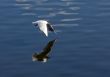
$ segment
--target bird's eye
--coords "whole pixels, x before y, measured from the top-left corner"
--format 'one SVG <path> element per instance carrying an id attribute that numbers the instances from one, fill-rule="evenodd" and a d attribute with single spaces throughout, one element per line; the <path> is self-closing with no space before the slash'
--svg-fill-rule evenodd
<path id="1" fill-rule="evenodd" d="M 38 26 L 38 24 L 34 24 L 34 26 Z"/>

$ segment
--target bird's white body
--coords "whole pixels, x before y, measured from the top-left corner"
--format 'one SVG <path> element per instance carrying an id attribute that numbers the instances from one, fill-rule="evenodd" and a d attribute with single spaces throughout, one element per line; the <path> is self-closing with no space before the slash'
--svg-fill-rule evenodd
<path id="1" fill-rule="evenodd" d="M 45 35 L 48 36 L 48 26 L 47 27 L 48 22 L 44 20 L 39 20 L 31 23 L 36 24 L 37 24 L 39 28 L 42 32 L 44 32 Z M 50 27 L 53 29 L 52 26 L 49 26 Z"/>
<path id="2" fill-rule="evenodd" d="M 41 31 L 44 32 L 46 36 L 48 36 L 47 25 L 45 25 L 49 22 L 43 20 L 39 20 L 38 22 L 37 20 L 37 23 Z"/>

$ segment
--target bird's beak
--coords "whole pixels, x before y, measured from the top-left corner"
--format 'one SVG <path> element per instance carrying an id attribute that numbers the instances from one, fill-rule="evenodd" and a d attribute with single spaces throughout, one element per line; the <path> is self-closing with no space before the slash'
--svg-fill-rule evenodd
<path id="1" fill-rule="evenodd" d="M 32 22 L 32 24 L 36 24 L 36 22 Z"/>
<path id="2" fill-rule="evenodd" d="M 38 59 L 32 56 L 32 61 L 36 61 Z"/>

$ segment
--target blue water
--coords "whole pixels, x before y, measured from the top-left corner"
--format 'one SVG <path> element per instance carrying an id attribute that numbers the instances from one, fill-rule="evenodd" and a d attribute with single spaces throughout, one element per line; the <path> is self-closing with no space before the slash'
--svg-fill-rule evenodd
<path id="1" fill-rule="evenodd" d="M 0 77 L 53 77 L 110 77 L 110 0 L 0 0 Z M 50 58 L 46 63 L 40 62 L 39 61 L 33 62 L 32 59 L 32 54 L 35 52 L 40 52 L 48 42 L 57 37 L 57 40 L 50 54 L 49 53 Z M 49 33 L 49 37 L 47 38 L 37 29 L 32 25 L 33 20 L 34 21 L 39 20 L 39 19 L 43 19 L 47 20 L 52 24 L 55 29 L 57 33 L 57 35 L 53 34 L 54 33 Z"/>

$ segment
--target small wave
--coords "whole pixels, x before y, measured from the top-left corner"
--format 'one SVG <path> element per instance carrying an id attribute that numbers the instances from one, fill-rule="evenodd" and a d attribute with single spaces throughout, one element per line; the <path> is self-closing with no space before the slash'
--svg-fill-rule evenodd
<path id="1" fill-rule="evenodd" d="M 27 2 L 29 0 L 16 0 L 16 2 Z"/>
<path id="2" fill-rule="evenodd" d="M 60 21 L 77 21 L 83 19 L 81 18 L 76 18 L 72 19 L 63 19 Z"/>
<path id="3" fill-rule="evenodd" d="M 29 1 L 32 1 L 30 0 L 16 0 L 16 4 L 13 5 L 23 7 L 26 9 L 28 9 L 33 6 Z"/>
<path id="4" fill-rule="evenodd" d="M 106 16 L 110 16 L 110 2 L 106 1 L 102 1 L 98 3 L 98 9 L 97 7 L 98 13 L 98 14 L 95 15 L 98 16 L 102 17 L 103 15 L 103 17 Z"/>
<path id="5" fill-rule="evenodd" d="M 26 15 L 37 15 L 34 13 L 24 13 L 20 14 L 25 16 Z"/>
<path id="6" fill-rule="evenodd" d="M 66 5 L 70 6 L 71 5 L 83 5 L 87 3 L 82 2 L 78 2 L 68 1 L 67 3 L 66 1 Z"/>
<path id="7" fill-rule="evenodd" d="M 57 26 L 68 27 L 79 26 L 79 24 L 56 24 L 53 26 Z"/>
<path id="8" fill-rule="evenodd" d="M 70 1 L 74 1 L 72 0 L 62 0 L 60 1 L 65 1 L 69 2 Z"/>
<path id="9" fill-rule="evenodd" d="M 17 6 L 33 6 L 30 4 L 23 4 L 22 4 L 17 3 L 13 5 Z"/>
<path id="10" fill-rule="evenodd" d="M 51 2 L 47 3 L 36 3 L 36 5 L 40 5 L 41 7 L 41 5 L 46 6 L 67 6 L 67 4 L 63 2 Z"/>
<path id="11" fill-rule="evenodd" d="M 49 0 L 35 0 L 37 1 L 33 0 L 38 3 L 41 2 L 45 2 Z"/>
<path id="12" fill-rule="evenodd" d="M 31 6 L 24 6 L 26 7 L 21 7 L 22 9 L 27 10 L 31 10 Z"/>
<path id="13" fill-rule="evenodd" d="M 76 13 L 70 12 L 61 11 L 56 14 L 67 15 L 79 14 L 80 13 Z"/>
<path id="14" fill-rule="evenodd" d="M 47 15 L 41 15 L 37 17 L 39 18 L 43 17 L 44 19 L 44 17 L 48 18 L 56 16 L 56 14 L 54 13 L 50 13 Z"/>
<path id="15" fill-rule="evenodd" d="M 79 7 L 69 7 L 70 10 L 79 10 L 81 8 Z"/>
<path id="16" fill-rule="evenodd" d="M 40 8 L 35 8 L 35 10 L 46 11 L 50 11 L 54 9 L 52 8 L 42 8 L 38 7 Z"/>

